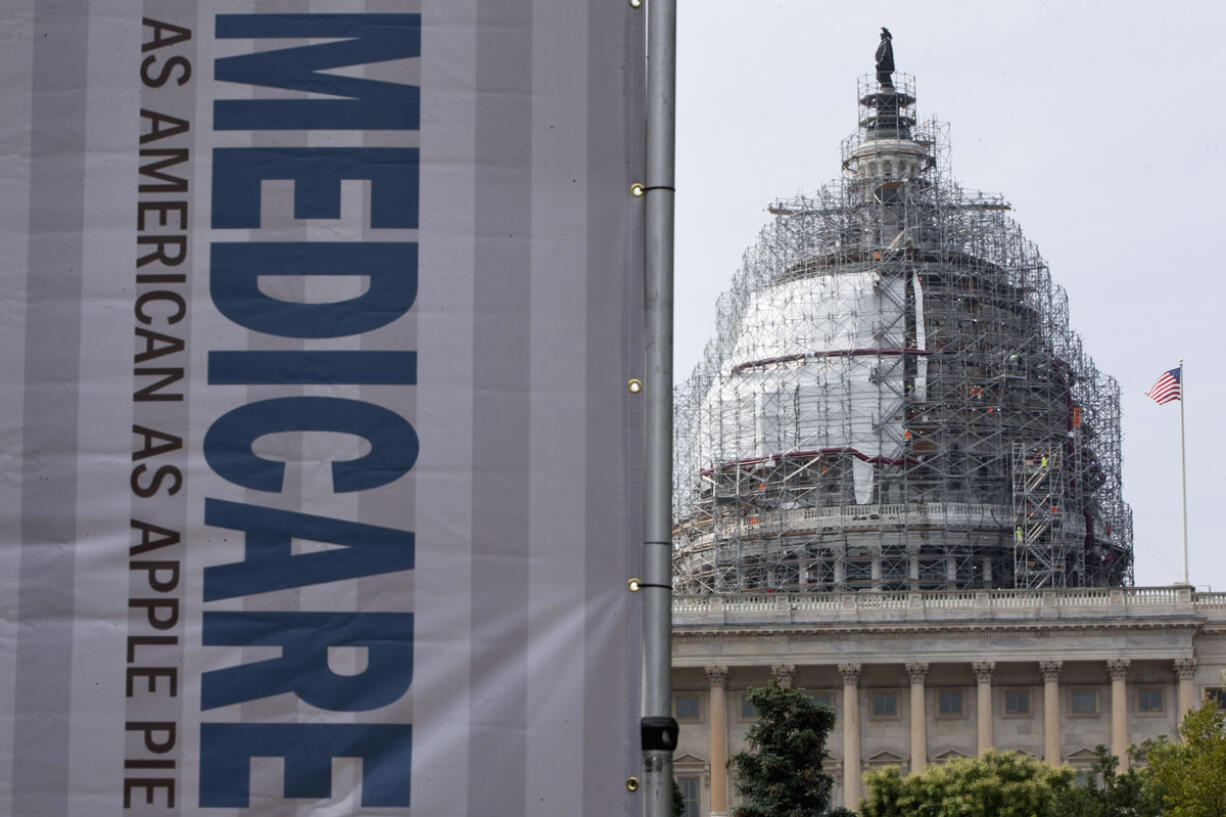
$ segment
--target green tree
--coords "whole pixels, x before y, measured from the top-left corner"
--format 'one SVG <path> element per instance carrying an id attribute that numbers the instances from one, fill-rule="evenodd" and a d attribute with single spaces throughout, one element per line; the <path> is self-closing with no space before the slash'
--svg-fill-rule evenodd
<path id="1" fill-rule="evenodd" d="M 1095 750 L 1096 758 L 1084 785 L 1074 788 L 1062 802 L 1059 813 L 1067 817 L 1159 817 L 1163 812 L 1161 798 L 1154 783 L 1152 772 L 1147 768 L 1139 766 L 1141 752 L 1135 747 L 1130 751 L 1133 761 L 1131 770 L 1121 774 L 1118 770 L 1118 758 L 1110 753 L 1105 746 L 1099 745 Z"/>
<path id="2" fill-rule="evenodd" d="M 1061 806 L 1072 789 L 1073 771 L 1067 767 L 1055 768 L 1019 752 L 1012 751 L 1002 753 L 990 752 L 981 757 L 960 759 L 929 767 L 922 772 L 904 777 L 897 767 L 889 767 L 866 775 L 868 796 L 861 806 L 860 817 L 1058 817 L 1063 814 Z"/>
<path id="3" fill-rule="evenodd" d="M 750 689 L 747 694 L 759 717 L 747 732 L 748 750 L 736 753 L 731 760 L 737 771 L 736 787 L 745 802 L 733 810 L 734 817 L 818 817 L 827 812 L 833 780 L 821 770 L 827 756 L 825 741 L 834 723 L 834 712 L 816 704 L 806 694 L 773 684 L 769 687 Z"/>
<path id="4" fill-rule="evenodd" d="M 1226 817 L 1226 712 L 1211 701 L 1206 701 L 1201 707 L 1188 713 L 1179 727 L 1182 742 L 1175 743 L 1162 739 L 1147 742 L 1143 749 L 1157 792 L 1166 807 L 1166 814 L 1172 817 Z"/>

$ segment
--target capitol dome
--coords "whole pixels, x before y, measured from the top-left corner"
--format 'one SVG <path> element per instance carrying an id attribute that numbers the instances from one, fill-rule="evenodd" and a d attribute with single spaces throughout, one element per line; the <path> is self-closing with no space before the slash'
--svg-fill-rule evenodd
<path id="1" fill-rule="evenodd" d="M 1121 495 L 1119 389 L 1114 379 L 1099 372 L 1068 324 L 1067 298 L 1000 198 L 966 191 L 949 178 L 945 131 L 939 124 L 916 121 L 914 79 L 902 74 L 891 87 L 863 77 L 858 88 L 859 127 L 842 148 L 842 177 L 812 195 L 778 202 L 731 288 L 720 300 L 717 335 L 676 399 L 674 572 L 677 591 L 691 593 L 1114 586 L 1131 583 L 1131 512 Z"/>

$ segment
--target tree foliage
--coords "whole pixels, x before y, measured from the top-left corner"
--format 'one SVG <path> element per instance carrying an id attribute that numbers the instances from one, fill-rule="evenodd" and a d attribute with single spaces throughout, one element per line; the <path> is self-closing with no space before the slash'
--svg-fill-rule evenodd
<path id="1" fill-rule="evenodd" d="M 1210 700 L 1199 708 L 1188 713 L 1180 726 L 1181 743 L 1173 743 L 1164 739 L 1147 742 L 1143 749 L 1157 794 L 1161 797 L 1169 817 L 1226 817 L 1226 712 Z"/>
<path id="2" fill-rule="evenodd" d="M 827 756 L 825 741 L 835 721 L 833 711 L 815 704 L 806 694 L 774 685 L 769 687 L 752 689 L 746 694 L 760 716 L 747 732 L 748 750 L 739 752 L 731 760 L 737 771 L 736 787 L 744 802 L 733 811 L 734 817 L 818 817 L 828 810 L 833 780 L 821 770 Z"/>
<path id="3" fill-rule="evenodd" d="M 1117 759 L 1103 746 L 1096 747 L 1096 760 L 1083 785 L 1073 785 L 1073 771 L 1066 767 L 1056 768 L 1017 752 L 989 753 L 981 758 L 960 760 L 932 767 L 919 774 L 904 777 L 896 767 L 877 771 L 867 775 L 868 796 L 862 806 L 861 817 L 1226 817 L 1226 712 L 1211 701 L 1186 715 L 1179 729 L 1182 742 L 1174 743 L 1161 736 L 1129 751 L 1133 760 L 1130 771 L 1119 773 Z"/>
<path id="4" fill-rule="evenodd" d="M 1064 813 L 1061 808 L 1072 789 L 1073 771 L 1067 767 L 1055 768 L 1020 752 L 990 752 L 980 757 L 959 759 L 931 766 L 922 772 L 904 777 L 896 766 L 872 772 L 866 776 L 868 796 L 861 806 L 860 817 L 1061 817 Z"/>
<path id="5" fill-rule="evenodd" d="M 1131 753 L 1133 760 L 1132 768 L 1122 774 L 1118 772 L 1118 758 L 1110 753 L 1105 746 L 1099 745 L 1096 749 L 1096 759 L 1083 786 L 1075 787 L 1063 802 L 1059 813 L 1067 817 L 1158 817 L 1163 814 L 1162 801 L 1149 768 L 1137 768 L 1142 753 L 1134 747 Z"/>

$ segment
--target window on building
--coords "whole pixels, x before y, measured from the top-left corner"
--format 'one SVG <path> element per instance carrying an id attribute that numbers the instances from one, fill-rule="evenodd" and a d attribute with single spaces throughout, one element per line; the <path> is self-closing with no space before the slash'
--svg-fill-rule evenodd
<path id="1" fill-rule="evenodd" d="M 815 692 L 809 694 L 810 700 L 815 704 L 822 707 L 833 710 L 833 695 L 829 692 Z"/>
<path id="2" fill-rule="evenodd" d="M 859 559 L 847 558 L 845 561 L 845 579 L 848 584 L 857 586 L 862 585 L 867 586 L 872 584 L 872 564 L 871 559 Z"/>
<path id="3" fill-rule="evenodd" d="M 1164 701 L 1163 688 L 1159 686 L 1153 687 L 1139 687 L 1137 693 L 1137 710 L 1141 713 L 1162 713 L 1164 710 Z"/>
<path id="4" fill-rule="evenodd" d="M 1085 688 L 1079 689 L 1071 689 L 1071 713 L 1074 715 L 1093 715 L 1098 713 L 1098 690 Z"/>
<path id="5" fill-rule="evenodd" d="M 700 783 L 700 777 L 696 775 L 678 775 L 676 779 L 682 794 L 684 805 L 681 817 L 700 817 L 701 806 L 700 799 L 701 788 Z"/>
<path id="6" fill-rule="evenodd" d="M 880 718 L 892 718 L 897 716 L 897 693 L 893 691 L 874 691 L 872 694 L 872 716 Z"/>
<path id="7" fill-rule="evenodd" d="M 1205 699 L 1212 701 L 1219 707 L 1226 708 L 1226 688 L 1218 687 L 1207 687 L 1204 691 Z"/>
<path id="8" fill-rule="evenodd" d="M 750 700 L 748 694 L 742 694 L 741 699 L 741 719 L 750 720 L 758 718 L 759 714 L 755 707 Z"/>
<path id="9" fill-rule="evenodd" d="M 964 699 L 963 692 L 959 690 L 938 690 L 938 715 L 946 717 L 958 717 L 964 715 Z"/>
<path id="10" fill-rule="evenodd" d="M 1004 715 L 1019 716 L 1025 716 L 1030 714 L 1030 694 L 1028 690 L 1006 690 L 1004 693 Z"/>
<path id="11" fill-rule="evenodd" d="M 700 699 L 698 694 L 688 693 L 682 693 L 674 696 L 674 706 L 675 718 L 679 721 L 696 721 L 700 719 Z"/>
<path id="12" fill-rule="evenodd" d="M 946 564 L 944 558 L 925 558 L 921 557 L 919 561 L 919 578 L 922 587 L 933 588 L 941 586 L 945 579 Z"/>

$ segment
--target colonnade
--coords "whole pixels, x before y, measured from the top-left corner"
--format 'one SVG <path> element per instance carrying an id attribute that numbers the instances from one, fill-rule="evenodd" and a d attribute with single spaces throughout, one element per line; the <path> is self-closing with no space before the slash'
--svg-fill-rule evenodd
<path id="1" fill-rule="evenodd" d="M 706 673 L 710 688 L 710 817 L 728 815 L 727 687 L 729 671 L 727 666 L 707 666 Z M 854 808 L 862 796 L 862 765 L 859 686 L 863 664 L 850 662 L 837 665 L 842 681 L 842 766 L 844 803 Z M 910 772 L 923 771 L 928 761 L 926 684 L 929 668 L 927 662 L 909 662 L 904 665 L 910 688 Z M 1063 661 L 1046 660 L 1038 663 L 1043 689 L 1044 759 L 1055 766 L 1062 763 L 1060 689 Z M 1111 752 L 1120 759 L 1121 771 L 1128 768 L 1128 733 L 1127 680 L 1131 662 L 1127 657 L 1105 661 L 1111 685 Z M 978 753 L 982 754 L 994 748 L 992 687 L 996 666 L 994 661 L 980 661 L 970 664 L 976 683 L 977 717 L 976 732 Z M 1195 658 L 1179 658 L 1172 662 L 1177 681 L 1177 713 L 1179 720 L 1195 705 L 1194 679 L 1197 663 Z M 795 666 L 780 664 L 772 667 L 772 678 L 782 686 L 791 688 L 795 675 Z"/>

